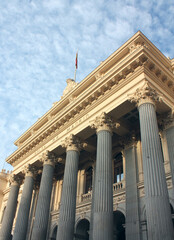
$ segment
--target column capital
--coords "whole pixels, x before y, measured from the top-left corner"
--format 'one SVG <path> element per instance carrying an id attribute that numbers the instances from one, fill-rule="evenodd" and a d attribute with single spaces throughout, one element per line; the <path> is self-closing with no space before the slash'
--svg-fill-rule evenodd
<path id="1" fill-rule="evenodd" d="M 112 133 L 112 132 L 114 128 L 117 128 L 121 125 L 118 123 L 116 123 L 104 112 L 103 111 L 101 115 L 96 117 L 96 118 L 91 125 L 91 128 L 95 128 L 96 129 L 96 133 L 97 132 L 104 130 L 108 131 Z"/>
<path id="2" fill-rule="evenodd" d="M 39 181 L 36 179 L 34 183 L 33 188 L 35 191 L 39 190 L 40 186 L 40 181 Z"/>
<path id="3" fill-rule="evenodd" d="M 22 182 L 22 178 L 17 175 L 13 174 L 10 176 L 10 177 L 9 181 L 11 185 L 13 185 L 20 186 Z"/>
<path id="4" fill-rule="evenodd" d="M 160 130 L 164 130 L 169 128 L 173 126 L 174 126 L 174 109 L 172 110 L 168 113 L 166 114 L 167 113 L 160 115 L 160 117 L 158 119 L 159 126 Z"/>
<path id="5" fill-rule="evenodd" d="M 136 89 L 135 93 L 131 95 L 129 95 L 129 101 L 134 102 L 136 103 L 138 107 L 143 104 L 146 103 L 150 103 L 154 105 L 155 107 L 155 103 L 158 101 L 161 101 L 162 100 L 162 96 L 161 96 L 157 93 L 155 89 L 151 88 L 148 82 L 149 81 L 145 81 L 145 84 L 140 88 Z"/>
<path id="6" fill-rule="evenodd" d="M 76 136 L 72 134 L 68 137 L 66 137 L 62 145 L 62 147 L 65 147 L 66 149 L 66 151 L 70 151 L 71 150 L 79 152 L 81 148 L 85 147 L 86 145 L 86 144 L 81 142 L 81 140 Z"/>
<path id="7" fill-rule="evenodd" d="M 35 176 L 37 172 L 37 171 L 36 167 L 31 165 L 32 164 L 27 164 L 26 166 L 25 164 L 23 171 L 22 171 L 25 175 L 25 177 L 29 176 L 33 178 L 35 178 Z"/>
<path id="8" fill-rule="evenodd" d="M 134 146 L 135 148 L 137 145 L 137 139 L 135 134 L 133 133 L 129 135 L 128 135 L 124 137 L 123 137 L 121 141 L 123 146 L 124 146 L 124 150 Z"/>
<path id="9" fill-rule="evenodd" d="M 42 154 L 42 156 L 41 160 L 43 163 L 43 165 L 50 165 L 54 167 L 55 167 L 55 165 L 57 161 L 57 159 L 54 153 L 47 150 L 47 151 Z"/>

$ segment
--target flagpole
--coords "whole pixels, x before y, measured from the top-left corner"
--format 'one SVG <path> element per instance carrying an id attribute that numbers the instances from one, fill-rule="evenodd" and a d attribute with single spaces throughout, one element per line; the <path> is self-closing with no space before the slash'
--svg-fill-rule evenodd
<path id="1" fill-rule="evenodd" d="M 77 50 L 75 62 L 75 67 L 74 80 L 76 83 L 76 73 L 78 66 L 78 50 Z"/>
<path id="2" fill-rule="evenodd" d="M 75 66 L 74 80 L 76 83 L 76 70 L 77 70 Z"/>

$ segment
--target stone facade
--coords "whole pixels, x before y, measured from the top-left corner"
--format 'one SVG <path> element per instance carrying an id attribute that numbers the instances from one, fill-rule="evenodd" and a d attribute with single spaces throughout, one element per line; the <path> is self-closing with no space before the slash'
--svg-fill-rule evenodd
<path id="1" fill-rule="evenodd" d="M 174 154 L 174 123 L 173 119 L 174 109 L 174 61 L 165 57 L 141 32 L 137 33 L 100 65 L 82 81 L 78 84 L 71 79 L 67 79 L 67 86 L 60 101 L 56 102 L 48 112 L 37 121 L 34 125 L 14 142 L 18 149 L 6 159 L 14 168 L 12 173 L 7 173 L 3 170 L 0 174 L 0 240 L 16 239 L 37 240 L 76 240 L 84 239 L 97 240 L 174 240 Z"/>

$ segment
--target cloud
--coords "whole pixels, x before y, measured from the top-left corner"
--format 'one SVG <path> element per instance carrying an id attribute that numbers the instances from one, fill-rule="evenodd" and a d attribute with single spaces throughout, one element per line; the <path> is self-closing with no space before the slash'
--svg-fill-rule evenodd
<path id="1" fill-rule="evenodd" d="M 173 42 L 174 36 L 172 24 L 173 18 L 174 4 L 172 0 L 144 0 L 140 1 L 136 0 L 98 0 L 94 1 L 90 0 L 86 1 L 80 0 L 46 0 L 11 0 L 7 1 L 1 1 L 0 6 L 1 11 L 0 18 L 0 26 L 1 30 L 0 39 L 0 117 L 0 138 L 4 141 L 1 141 L 0 164 L 0 169 L 4 164 L 4 159 L 17 148 L 12 143 L 52 106 L 52 103 L 59 100 L 66 85 L 66 79 L 74 76 L 75 60 L 75 55 L 78 48 L 79 50 L 79 68 L 77 72 L 77 81 L 80 81 L 87 75 L 105 59 L 136 32 L 140 30 L 164 53 L 172 58 L 174 50 Z"/>

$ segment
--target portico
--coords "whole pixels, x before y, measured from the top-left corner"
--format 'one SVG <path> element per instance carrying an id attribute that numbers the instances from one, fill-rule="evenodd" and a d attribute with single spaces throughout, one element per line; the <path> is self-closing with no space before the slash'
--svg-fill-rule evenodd
<path id="1" fill-rule="evenodd" d="M 172 71 L 173 66 L 170 61 L 139 31 L 119 49 L 101 64 L 79 84 L 69 79 L 61 100 L 54 104 L 52 108 L 14 143 L 19 147 L 6 161 L 14 166 L 13 174 L 22 182 L 23 189 L 19 195 L 19 208 L 14 222 L 15 212 L 19 188 L 19 183 L 12 184 L 10 188 L 10 199 L 14 199 L 12 205 L 8 202 L 1 225 L 0 240 L 6 240 L 5 232 L 12 233 L 14 239 L 32 239 L 46 239 L 69 240 L 74 238 L 79 239 L 102 240 L 123 239 L 132 240 L 163 239 L 170 240 L 174 239 L 174 235 L 170 205 L 174 200 L 172 185 L 173 177 L 173 161 L 172 156 L 173 127 L 174 79 Z M 159 118 L 164 119 L 170 114 L 170 124 L 160 129 Z M 35 182 L 39 183 L 37 198 L 34 202 L 33 187 Z M 24 166 L 29 166 L 28 170 L 24 174 Z M 11 219 L 9 224 L 6 219 Z M 29 218 L 31 223 L 28 228 Z M 21 229 L 22 223 L 25 227 Z"/>

